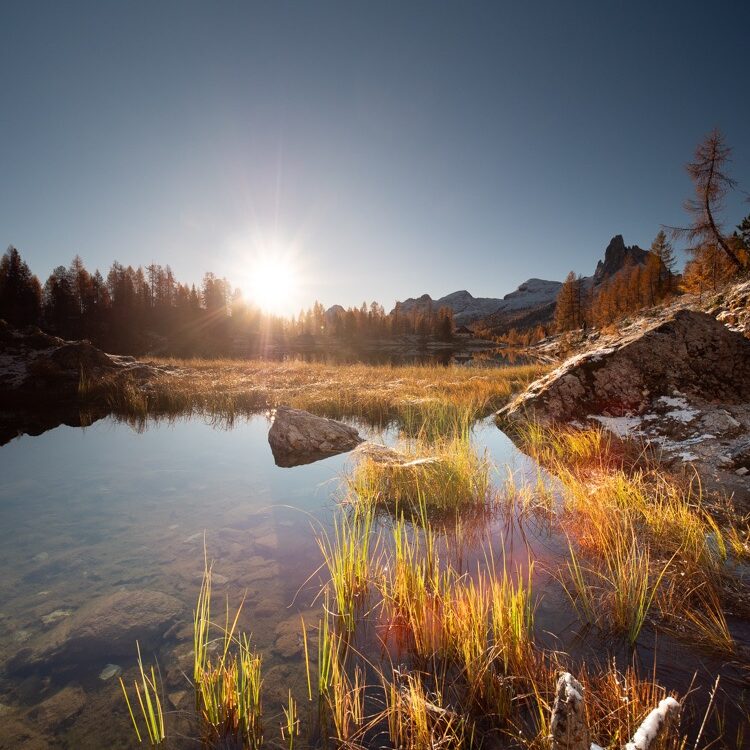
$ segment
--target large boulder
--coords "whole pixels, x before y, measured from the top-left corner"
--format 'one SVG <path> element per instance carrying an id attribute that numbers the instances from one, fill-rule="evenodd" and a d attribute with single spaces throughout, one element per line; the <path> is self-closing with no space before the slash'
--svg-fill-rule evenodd
<path id="1" fill-rule="evenodd" d="M 18 653 L 7 667 L 14 671 L 45 663 L 76 664 L 83 662 L 94 662 L 100 665 L 111 661 L 117 657 L 134 656 L 136 639 L 144 647 L 157 642 L 184 609 L 182 603 L 174 597 L 161 592 L 149 590 L 118 591 L 95 598 L 34 641 L 30 647 Z"/>
<path id="2" fill-rule="evenodd" d="M 673 465 L 691 463 L 711 487 L 734 493 L 736 498 L 750 499 L 750 356 L 750 341 L 705 313 L 681 309 L 668 319 L 659 321 L 638 332 L 631 332 L 612 345 L 574 356 L 534 384 L 497 414 L 499 424 L 511 427 L 528 419 L 548 424 L 580 424 L 598 422 L 619 435 L 654 444 L 665 462 Z"/>
<path id="3" fill-rule="evenodd" d="M 273 423 L 268 434 L 268 439 L 277 466 L 289 467 L 309 463 L 322 458 L 351 450 L 363 441 L 356 429 L 350 426 L 334 420 L 317 416 L 302 410 L 285 407 L 278 407 L 275 412 Z"/>
<path id="4" fill-rule="evenodd" d="M 700 312 L 681 310 L 669 319 L 619 341 L 616 345 L 572 357 L 551 373 L 536 382 L 500 412 L 499 416 L 510 419 L 530 417 L 541 422 L 566 422 L 577 419 L 586 419 L 590 414 L 616 417 L 644 413 L 658 397 L 675 395 L 714 402 L 743 404 L 750 401 L 750 341 L 730 330 L 711 316 Z"/>

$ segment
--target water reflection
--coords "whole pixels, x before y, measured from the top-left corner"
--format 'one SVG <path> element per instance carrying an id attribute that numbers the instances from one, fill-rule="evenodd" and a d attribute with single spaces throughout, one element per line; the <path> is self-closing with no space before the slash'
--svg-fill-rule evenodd
<path id="1" fill-rule="evenodd" d="M 300 616 L 313 627 L 320 616 L 321 557 L 313 531 L 329 527 L 340 492 L 340 478 L 350 459 L 344 454 L 293 468 L 276 468 L 267 440 L 268 421 L 262 415 L 236 421 L 232 430 L 218 429 L 197 419 L 150 423 L 140 432 L 107 418 L 85 429 L 62 426 L 35 438 L 23 437 L 0 449 L 0 652 L 0 662 L 17 667 L 0 678 L 0 708 L 4 720 L 0 747 L 132 747 L 131 731 L 116 675 L 132 675 L 135 654 L 130 633 L 111 636 L 128 642 L 73 665 L 45 650 L 90 602 L 121 592 L 159 592 L 179 600 L 181 613 L 154 633 L 148 659 L 158 659 L 175 732 L 191 734 L 191 694 L 185 676 L 192 668 L 192 611 L 202 575 L 204 547 L 215 561 L 214 580 L 218 610 L 227 595 L 231 610 L 246 596 L 241 623 L 263 655 L 267 712 L 274 717 L 291 687 L 304 702 L 306 687 L 299 630 Z M 613 655 L 626 665 L 634 654 L 580 626 L 554 574 L 568 543 L 547 518 L 499 513 L 442 527 L 440 554 L 471 574 L 491 556 L 495 563 L 524 566 L 535 559 L 536 637 L 540 643 L 595 664 Z M 709 684 L 718 670 L 741 681 L 742 672 L 684 644 L 645 631 L 637 652 L 642 664 L 659 663 L 659 677 L 668 686 L 685 691 L 696 669 L 699 684 Z M 489 423 L 478 426 L 474 436 L 501 468 L 496 483 L 503 484 L 507 465 L 517 478 L 537 482 L 538 469 L 504 434 Z M 42 661 L 21 668 L 25 651 L 48 653 Z M 379 520 L 385 536 L 393 520 L 387 514 Z M 390 444 L 397 437 L 390 431 L 376 437 Z M 746 643 L 749 635 L 737 627 L 738 638 Z"/>

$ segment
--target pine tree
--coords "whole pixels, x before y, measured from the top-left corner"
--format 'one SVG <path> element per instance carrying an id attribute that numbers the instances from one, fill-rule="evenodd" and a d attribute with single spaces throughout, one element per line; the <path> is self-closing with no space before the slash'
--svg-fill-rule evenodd
<path id="1" fill-rule="evenodd" d="M 659 270 L 660 292 L 668 294 L 671 292 L 675 265 L 676 261 L 672 244 L 668 240 L 665 230 L 660 230 L 653 241 L 650 249 L 652 254 L 658 258 L 661 266 Z"/>
<path id="2" fill-rule="evenodd" d="M 22 259 L 18 250 L 10 245 L 0 261 L 0 318 L 19 326 L 38 324 L 40 320 L 42 297 L 41 285 L 37 277 L 32 274 L 28 266 Z"/>
<path id="3" fill-rule="evenodd" d="M 581 328 L 584 322 L 583 311 L 583 282 L 581 277 L 577 277 L 572 270 L 566 278 L 558 295 L 555 311 L 555 323 L 557 331 L 567 331 Z"/>

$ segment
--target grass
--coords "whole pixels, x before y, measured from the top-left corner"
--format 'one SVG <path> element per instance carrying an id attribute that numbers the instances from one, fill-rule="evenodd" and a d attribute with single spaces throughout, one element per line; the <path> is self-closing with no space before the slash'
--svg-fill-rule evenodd
<path id="1" fill-rule="evenodd" d="M 243 748 L 257 750 L 263 741 L 261 690 L 261 657 L 254 652 L 245 633 L 235 634 L 242 604 L 230 624 L 228 604 L 223 627 L 217 627 L 222 635 L 214 641 L 210 635 L 217 626 L 211 620 L 211 568 L 207 563 L 194 615 L 194 659 L 193 682 L 196 699 L 196 709 L 201 727 L 202 740 L 209 748 L 231 740 L 242 743 Z M 218 645 L 216 656 L 212 655 L 213 645 Z"/>
<path id="2" fill-rule="evenodd" d="M 138 667 L 140 680 L 134 680 L 134 687 L 140 713 L 150 744 L 155 747 L 162 745 L 166 739 L 166 733 L 163 713 L 155 671 L 153 665 L 150 670 L 150 676 L 144 668 L 139 644 L 136 641 Z M 142 743 L 142 737 L 137 720 L 130 701 L 124 681 L 120 677 L 120 683 L 129 713 L 139 744 Z"/>
<path id="3" fill-rule="evenodd" d="M 412 518 L 420 518 L 420 507 L 424 505 L 430 518 L 452 518 L 476 511 L 481 512 L 492 507 L 496 498 L 491 481 L 492 466 L 486 454 L 480 455 L 472 445 L 467 433 L 430 441 L 422 437 L 403 443 L 400 447 L 401 458 L 391 461 L 365 455 L 360 458 L 347 479 L 350 498 L 358 505 L 386 509 L 395 514 L 405 512 Z"/>
<path id="4" fill-rule="evenodd" d="M 357 611 L 366 597 L 370 579 L 370 557 L 374 511 L 372 506 L 355 505 L 350 512 L 345 513 L 334 519 L 334 528 L 332 537 L 324 530 L 317 540 L 330 575 L 330 582 L 336 607 L 336 614 L 342 621 L 346 630 L 350 631 L 354 629 Z"/>
<path id="5" fill-rule="evenodd" d="M 304 409 L 327 417 L 359 419 L 369 424 L 383 426 L 396 422 L 412 436 L 427 428 L 433 435 L 445 434 L 445 428 L 462 420 L 467 424 L 490 414 L 508 401 L 510 397 L 542 374 L 546 368 L 540 364 L 481 369 L 425 365 L 401 366 L 355 364 L 351 365 L 332 365 L 297 361 L 277 362 L 250 360 L 170 360 L 152 360 L 163 369 L 150 374 L 145 384 L 127 375 L 93 380 L 83 373 L 79 390 L 82 404 L 100 404 L 125 418 L 136 420 L 159 416 L 206 415 L 213 419 L 230 422 L 237 417 L 284 405 Z"/>
<path id="6" fill-rule="evenodd" d="M 571 542 L 570 553 L 561 578 L 581 618 L 617 633 L 623 633 L 634 644 L 649 615 L 678 635 L 701 638 L 715 649 L 731 654 L 735 647 L 722 611 L 727 577 L 725 565 L 728 556 L 743 560 L 746 519 L 737 519 L 725 511 L 720 524 L 715 508 L 708 506 L 699 487 L 684 483 L 663 472 L 645 452 L 627 451 L 616 439 L 595 428 L 581 430 L 559 429 L 532 424 L 520 429 L 523 448 L 559 478 L 561 486 L 562 514 L 560 521 Z"/>

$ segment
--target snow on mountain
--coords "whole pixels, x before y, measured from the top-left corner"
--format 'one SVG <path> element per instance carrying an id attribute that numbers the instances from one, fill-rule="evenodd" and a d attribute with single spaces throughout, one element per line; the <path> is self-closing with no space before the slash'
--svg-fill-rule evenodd
<path id="1" fill-rule="evenodd" d="M 534 308 L 549 304 L 555 300 L 561 286 L 560 282 L 532 278 L 522 284 L 514 291 L 501 298 L 476 298 L 464 289 L 433 300 L 430 295 L 425 294 L 417 298 L 410 298 L 401 302 L 397 302 L 393 312 L 397 309 L 400 313 L 408 313 L 416 309 L 431 309 L 436 311 L 442 307 L 448 307 L 453 310 L 456 323 L 461 325 L 486 317 L 500 311 L 507 312 Z"/>

